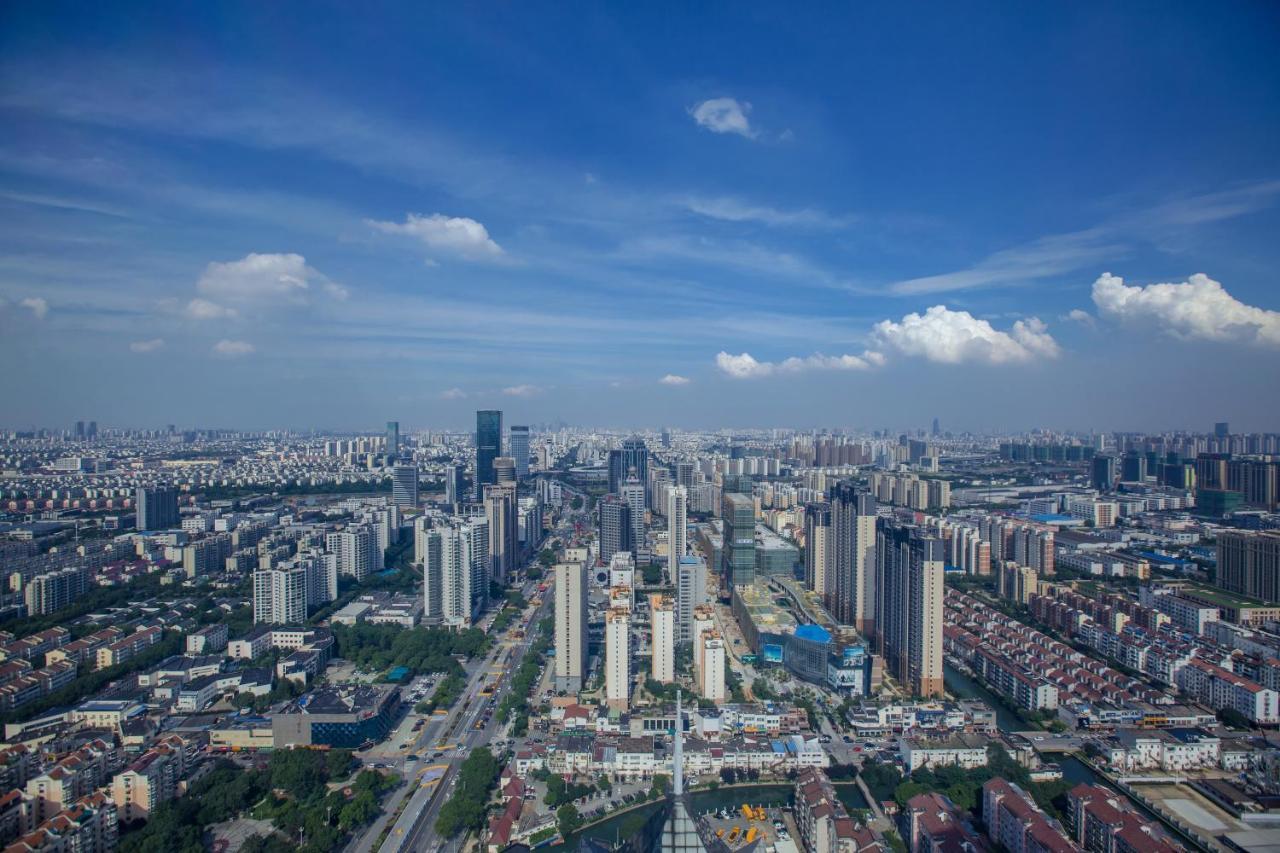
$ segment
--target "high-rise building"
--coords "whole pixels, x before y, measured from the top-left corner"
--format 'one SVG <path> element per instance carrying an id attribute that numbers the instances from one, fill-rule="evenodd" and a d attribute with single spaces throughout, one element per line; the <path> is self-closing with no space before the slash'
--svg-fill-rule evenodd
<path id="1" fill-rule="evenodd" d="M 510 457 L 505 457 L 501 456 L 494 459 L 493 466 L 495 484 L 516 484 L 516 462 Z"/>
<path id="2" fill-rule="evenodd" d="M 879 522 L 876 550 L 877 573 L 876 588 L 877 604 L 875 622 L 879 648 L 889 672 L 909 693 L 919 696 L 939 696 L 943 694 L 943 636 L 944 560 L 942 540 L 912 525 L 902 525 L 883 520 Z"/>
<path id="3" fill-rule="evenodd" d="M 676 610 L 674 602 L 667 596 L 656 594 L 650 596 L 650 602 L 652 637 L 651 648 L 652 655 L 651 668 L 652 678 L 661 683 L 671 683 L 675 680 L 674 665 L 674 657 L 676 634 Z"/>
<path id="4" fill-rule="evenodd" d="M 502 454 L 503 414 L 500 410 L 481 410 L 476 412 L 477 422 L 475 437 L 476 453 L 476 467 L 474 475 L 474 498 L 478 501 L 483 497 L 483 486 L 497 483 L 493 466 L 493 461 Z"/>
<path id="5" fill-rule="evenodd" d="M 684 644 L 692 643 L 695 639 L 695 610 L 706 603 L 706 564 L 697 556 L 686 556 L 680 561 L 673 579 L 676 585 L 677 626 L 676 630 L 677 642 Z"/>
<path id="6" fill-rule="evenodd" d="M 642 438 L 635 437 L 624 440 L 620 449 L 609 451 L 609 490 L 616 494 L 629 477 L 634 477 L 643 484 L 648 482 L 648 450 Z"/>
<path id="7" fill-rule="evenodd" d="M 1116 457 L 1109 455 L 1095 455 L 1091 463 L 1091 487 L 1099 491 L 1106 492 L 1114 489 L 1118 479 L 1118 466 Z"/>
<path id="8" fill-rule="evenodd" d="M 141 531 L 164 530 L 178 525 L 179 519 L 177 489 L 165 486 L 140 487 L 136 489 L 135 507 L 137 516 L 136 521 L 136 528 Z"/>
<path id="9" fill-rule="evenodd" d="M 443 619 L 443 535 L 441 530 L 424 525 L 420 527 L 415 526 L 415 559 L 423 565 L 423 623 L 427 625 L 438 625 Z"/>
<path id="10" fill-rule="evenodd" d="M 667 507 L 668 541 L 668 573 L 673 582 L 677 576 L 680 561 L 684 558 L 687 547 L 687 521 L 688 499 L 687 489 L 681 485 L 668 489 Z"/>
<path id="11" fill-rule="evenodd" d="M 804 520 L 805 526 L 804 583 L 806 588 L 815 593 L 829 605 L 828 594 L 833 585 L 833 573 L 832 512 L 830 503 L 824 501 L 805 504 Z"/>
<path id="12" fill-rule="evenodd" d="M 728 492 L 722 496 L 722 517 L 724 529 L 721 553 L 722 564 L 721 568 L 722 580 L 726 587 L 752 585 L 755 581 L 756 558 L 755 547 L 755 513 L 754 502 L 750 495 Z"/>
<path id="13" fill-rule="evenodd" d="M 329 533 L 326 537 L 326 549 L 336 556 L 338 574 L 354 577 L 357 581 L 363 581 L 370 575 L 383 569 L 384 555 L 378 544 L 377 533 L 373 525 L 360 524 L 350 526 L 341 531 Z"/>
<path id="14" fill-rule="evenodd" d="M 940 423 L 939 419 L 935 417 L 932 422 L 931 436 L 935 437 L 939 437 L 941 434 Z"/>
<path id="15" fill-rule="evenodd" d="M 296 625 L 304 623 L 307 615 L 307 570 L 304 566 L 288 563 L 274 569 L 261 570 L 254 572 L 254 623 Z"/>
<path id="16" fill-rule="evenodd" d="M 1218 438 L 1226 438 L 1230 436 L 1229 422 L 1223 421 L 1225 422 L 1216 422 L 1214 426 L 1214 435 Z"/>
<path id="17" fill-rule="evenodd" d="M 512 481 L 485 487 L 483 500 L 489 532 L 490 579 L 505 587 L 511 575 L 519 567 L 519 546 L 516 484 Z"/>
<path id="18" fill-rule="evenodd" d="M 585 563 L 574 562 L 557 564 L 553 569 L 555 580 L 555 634 L 554 685 L 556 690 L 575 694 L 581 689 L 587 662 L 587 631 L 588 573 Z"/>
<path id="19" fill-rule="evenodd" d="M 336 555 L 317 550 L 301 556 L 294 562 L 305 569 L 307 574 L 307 607 L 319 607 L 338 598 L 338 576 Z"/>
<path id="20" fill-rule="evenodd" d="M 385 452 L 387 457 L 394 460 L 399 457 L 400 446 L 399 421 L 386 421 L 386 427 Z"/>
<path id="21" fill-rule="evenodd" d="M 700 696 L 720 705 L 726 700 L 725 644 L 718 632 L 712 630 L 703 633 L 699 639 L 700 648 L 697 654 L 698 665 L 696 673 Z"/>
<path id="22" fill-rule="evenodd" d="M 400 507 L 417 507 L 419 498 L 419 486 L 417 465 L 413 462 L 396 464 L 393 468 L 393 503 Z"/>
<path id="23" fill-rule="evenodd" d="M 1129 451 L 1121 458 L 1121 481 L 1126 482 L 1143 482 L 1147 474 L 1147 460 L 1143 455 L 1135 451 Z"/>
<path id="24" fill-rule="evenodd" d="M 438 613 L 440 622 L 449 627 L 462 628 L 471 627 L 482 611 L 488 595 L 488 576 L 490 569 L 488 549 L 489 535 L 487 522 L 482 519 L 472 519 L 465 522 L 453 521 L 424 533 L 424 612 Z"/>
<path id="25" fill-rule="evenodd" d="M 688 490 L 694 486 L 694 463 L 687 461 L 680 461 L 675 464 L 675 480 L 676 484 Z"/>
<path id="26" fill-rule="evenodd" d="M 607 611 L 605 617 L 605 698 L 609 707 L 625 711 L 628 707 L 631 684 L 630 661 L 630 612 L 624 607 L 615 607 Z"/>
<path id="27" fill-rule="evenodd" d="M 875 630 L 876 571 L 875 552 L 877 511 L 875 497 L 867 490 L 847 481 L 836 484 L 831 490 L 831 586 L 827 591 L 828 608 L 841 624 L 852 625 L 860 634 L 871 635 Z"/>
<path id="28" fill-rule="evenodd" d="M 638 557 L 642 548 L 646 543 L 646 530 L 645 526 L 646 514 L 646 498 L 644 484 L 635 478 L 629 478 L 623 485 L 619 496 L 627 503 L 630 509 L 629 517 L 630 525 L 628 536 L 628 549 Z"/>
<path id="29" fill-rule="evenodd" d="M 90 586 L 90 570 L 84 567 L 69 567 L 36 575 L 27 582 L 23 591 L 28 616 L 48 615 L 68 607 L 87 592 Z"/>
<path id="30" fill-rule="evenodd" d="M 509 436 L 509 454 L 513 458 L 515 466 L 515 475 L 519 481 L 527 480 L 529 473 L 530 449 L 530 436 L 529 427 L 525 425 L 511 425 Z"/>
<path id="31" fill-rule="evenodd" d="M 465 466 L 456 464 L 446 465 L 444 470 L 445 490 L 445 502 L 454 508 L 455 513 L 466 498 L 468 493 Z"/>
<path id="32" fill-rule="evenodd" d="M 1229 592 L 1252 597 L 1273 603 L 1280 602 L 1280 531 L 1272 530 L 1257 532 L 1221 530 L 1217 538 L 1217 565 L 1216 582 L 1219 587 Z"/>
<path id="33" fill-rule="evenodd" d="M 628 503 L 616 495 L 606 495 L 598 504 L 600 519 L 600 560 L 607 565 L 615 553 L 623 551 L 630 551 L 631 527 L 631 509 Z"/>
<path id="34" fill-rule="evenodd" d="M 86 437 L 91 440 L 96 439 L 98 432 L 98 426 L 96 421 L 89 421 L 86 433 Z"/>
<path id="35" fill-rule="evenodd" d="M 75 422 L 74 436 L 76 440 L 83 440 L 85 437 L 85 422 L 82 420 Z"/>

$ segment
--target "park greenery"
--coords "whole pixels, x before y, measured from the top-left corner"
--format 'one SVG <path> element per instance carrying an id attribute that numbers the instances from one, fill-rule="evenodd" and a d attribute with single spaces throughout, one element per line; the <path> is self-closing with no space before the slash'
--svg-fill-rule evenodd
<path id="1" fill-rule="evenodd" d="M 429 714 L 439 709 L 446 709 L 451 708 L 462 694 L 467 682 L 463 676 L 451 673 L 438 683 L 430 698 L 421 702 L 415 707 L 415 711 L 422 714 Z"/>
<path id="2" fill-rule="evenodd" d="M 143 826 L 122 832 L 120 843 L 121 853 L 196 853 L 204 850 L 203 834 L 208 827 L 250 811 L 254 817 L 271 820 L 279 835 L 259 837 L 241 849 L 263 851 L 286 849 L 308 853 L 327 853 L 342 846 L 350 832 L 374 819 L 379 812 L 379 798 L 398 784 L 398 779 L 365 769 L 345 786 L 330 790 L 330 784 L 348 780 L 354 764 L 350 750 L 298 750 L 277 750 L 263 770 L 249 770 L 229 761 L 219 761 L 212 770 L 195 782 L 185 796 L 161 804 Z"/>
<path id="3" fill-rule="evenodd" d="M 472 751 L 459 769 L 457 785 L 453 795 L 440 810 L 435 826 L 436 832 L 444 838 L 450 838 L 465 830 L 478 830 L 483 826 L 486 806 L 498 775 L 499 763 L 489 749 L 481 747 Z"/>
<path id="4" fill-rule="evenodd" d="M 384 671 L 397 666 L 407 667 L 413 674 L 440 673 L 462 675 L 464 671 L 454 655 L 470 658 L 483 652 L 488 642 L 484 633 L 477 628 L 455 631 L 442 628 L 419 627 L 407 630 L 400 626 L 359 623 L 351 626 L 337 624 L 332 626 L 338 655 L 366 671 Z"/>

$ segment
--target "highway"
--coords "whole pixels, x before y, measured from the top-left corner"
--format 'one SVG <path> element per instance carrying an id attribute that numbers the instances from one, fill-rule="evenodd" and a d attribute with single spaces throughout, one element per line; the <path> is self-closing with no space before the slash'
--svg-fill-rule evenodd
<path id="1" fill-rule="evenodd" d="M 440 810 L 454 788 L 460 766 L 473 749 L 490 743 L 502 727 L 494 717 L 480 727 L 476 727 L 487 707 L 495 710 L 510 690 L 510 677 L 520 666 L 534 639 L 537 623 L 546 616 L 553 601 L 553 587 L 549 585 L 541 604 L 524 623 L 525 639 L 509 644 L 500 641 L 493 652 L 471 673 L 464 692 L 449 715 L 425 726 L 412 749 L 422 754 L 422 763 L 426 765 L 442 740 L 452 747 L 447 768 L 437 784 L 418 787 L 380 849 L 380 853 L 404 853 L 430 850 L 434 853 L 455 853 L 461 843 L 461 837 L 442 843 L 433 829 Z M 491 698 L 481 694 L 484 684 L 495 677 L 494 668 L 503 672 L 504 678 Z"/>

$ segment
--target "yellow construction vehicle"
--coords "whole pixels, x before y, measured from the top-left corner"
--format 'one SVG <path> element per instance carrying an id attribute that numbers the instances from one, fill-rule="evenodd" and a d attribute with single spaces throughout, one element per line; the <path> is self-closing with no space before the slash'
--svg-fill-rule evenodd
<path id="1" fill-rule="evenodd" d="M 741 832 L 740 826 L 734 825 L 726 839 L 727 844 L 733 844 Z"/>
<path id="2" fill-rule="evenodd" d="M 756 838 L 758 834 L 758 830 L 754 825 L 748 828 L 744 841 L 748 844 L 752 843 Z"/>

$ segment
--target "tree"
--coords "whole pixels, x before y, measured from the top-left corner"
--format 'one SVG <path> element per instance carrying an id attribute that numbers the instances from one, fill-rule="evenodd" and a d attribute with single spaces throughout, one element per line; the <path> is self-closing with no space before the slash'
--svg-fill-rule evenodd
<path id="1" fill-rule="evenodd" d="M 1252 728 L 1252 724 L 1250 720 L 1234 708 L 1222 708 L 1217 714 L 1219 720 L 1225 725 L 1231 728 L 1238 729 L 1248 729 Z"/>
<path id="2" fill-rule="evenodd" d="M 563 837 L 567 837 L 580 828 L 583 822 L 578 810 L 571 804 L 565 804 L 556 811 L 558 829 Z"/>
<path id="3" fill-rule="evenodd" d="M 573 510 L 581 510 L 583 507 L 583 500 L 581 496 L 575 496 L 572 500 L 570 505 Z"/>
<path id="4" fill-rule="evenodd" d="M 544 569 L 549 569 L 556 563 L 556 552 L 549 548 L 544 548 L 539 554 L 538 561 Z"/>
<path id="5" fill-rule="evenodd" d="M 665 796 L 667 790 L 670 786 L 670 778 L 665 774 L 659 773 L 654 775 L 652 782 L 651 791 L 652 797 L 655 799 Z"/>

